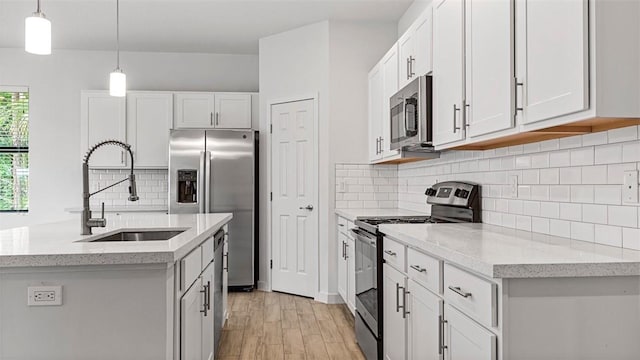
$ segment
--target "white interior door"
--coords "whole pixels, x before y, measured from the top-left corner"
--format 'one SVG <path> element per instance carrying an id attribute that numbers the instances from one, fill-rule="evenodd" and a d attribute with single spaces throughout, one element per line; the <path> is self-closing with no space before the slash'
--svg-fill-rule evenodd
<path id="1" fill-rule="evenodd" d="M 272 137 L 271 136 L 272 180 L 272 289 L 279 291 L 311 297 L 315 296 L 317 291 L 318 217 L 316 208 L 318 203 L 317 184 L 318 173 L 317 156 L 317 145 L 315 139 L 316 119 L 313 99 L 271 105 L 271 111 Z"/>

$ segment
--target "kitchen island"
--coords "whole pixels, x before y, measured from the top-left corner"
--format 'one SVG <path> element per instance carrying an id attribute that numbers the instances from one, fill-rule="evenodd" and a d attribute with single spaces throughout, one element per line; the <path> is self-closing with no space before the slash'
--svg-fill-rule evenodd
<path id="1" fill-rule="evenodd" d="M 226 317 L 225 292 L 220 300 L 214 294 L 214 289 L 226 290 L 222 259 L 215 264 L 214 255 L 220 243 L 220 255 L 227 244 L 226 227 L 233 214 L 154 215 L 137 216 L 132 214 L 108 217 L 106 228 L 94 229 L 94 235 L 80 235 L 78 220 L 31 226 L 0 231 L 0 359 L 153 359 L 206 358 L 214 352 L 214 328 L 219 328 Z M 156 231 L 179 233 L 167 240 L 151 241 L 115 241 L 91 242 L 97 238 L 122 231 L 135 232 Z M 34 298 L 34 289 L 41 286 L 53 287 Z M 222 316 L 214 320 L 215 309 L 222 307 Z M 60 286 L 57 292 L 46 292 Z"/>

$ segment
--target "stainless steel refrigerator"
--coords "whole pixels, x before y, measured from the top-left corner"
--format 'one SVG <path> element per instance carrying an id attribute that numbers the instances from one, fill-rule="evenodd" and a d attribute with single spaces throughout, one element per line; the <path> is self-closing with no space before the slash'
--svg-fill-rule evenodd
<path id="1" fill-rule="evenodd" d="M 234 214 L 229 226 L 229 254 L 228 259 L 229 287 L 247 289 L 254 287 L 257 277 L 255 264 L 257 219 L 257 179 L 258 139 L 257 132 L 249 130 L 172 130 L 170 138 L 169 182 L 169 214 L 230 212 Z"/>

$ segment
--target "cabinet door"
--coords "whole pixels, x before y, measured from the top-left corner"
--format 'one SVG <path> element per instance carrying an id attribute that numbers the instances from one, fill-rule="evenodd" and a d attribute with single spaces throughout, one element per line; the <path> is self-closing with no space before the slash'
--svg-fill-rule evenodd
<path id="1" fill-rule="evenodd" d="M 223 250 L 223 259 L 224 263 L 223 268 L 223 275 L 222 294 L 223 310 L 222 328 L 223 328 L 228 317 L 228 270 L 229 260 L 228 253 L 229 255 L 228 234 L 228 230 L 225 226 L 225 238 Z"/>
<path id="2" fill-rule="evenodd" d="M 346 251 L 347 261 L 347 304 L 353 313 L 355 310 L 355 285 L 356 287 L 355 280 L 356 273 L 355 266 L 355 240 L 347 236 L 347 247 Z"/>
<path id="3" fill-rule="evenodd" d="M 398 307 L 404 305 L 403 292 L 405 286 L 406 279 L 403 274 L 386 264 L 383 264 L 383 329 L 384 337 L 383 335 L 384 360 L 402 360 L 406 359 L 406 332 L 405 319 L 403 315 L 403 309 Z"/>
<path id="4" fill-rule="evenodd" d="M 217 93 L 215 95 L 215 102 L 214 125 L 216 128 L 231 129 L 249 129 L 252 127 L 251 116 L 251 94 L 239 94 Z"/>
<path id="5" fill-rule="evenodd" d="M 137 92 L 129 92 L 127 96 L 127 118 L 128 140 L 133 148 L 136 168 L 168 168 L 168 155 L 169 133 L 173 119 L 173 97 L 171 93 Z"/>
<path id="6" fill-rule="evenodd" d="M 466 0 L 465 6 L 466 20 L 466 93 L 465 110 L 466 122 L 469 126 L 466 134 L 471 137 L 508 129 L 514 126 L 514 108 L 513 93 L 515 85 L 514 80 L 514 37 L 513 20 L 514 12 L 512 0 L 478 1 Z"/>
<path id="7" fill-rule="evenodd" d="M 201 276 L 203 289 L 207 292 L 203 295 L 207 298 L 207 304 L 208 304 L 206 313 L 202 313 L 202 355 L 201 360 L 212 360 L 215 354 L 214 337 L 214 306 L 218 306 L 213 303 L 213 293 L 215 284 L 214 277 L 214 271 L 215 269 L 213 261 L 205 269 Z"/>
<path id="8" fill-rule="evenodd" d="M 430 5 L 416 22 L 413 37 L 413 55 L 415 59 L 413 66 L 413 72 L 418 76 L 424 75 L 432 71 L 432 45 L 433 41 L 432 37 L 433 31 L 433 15 L 432 8 Z"/>
<path id="9" fill-rule="evenodd" d="M 460 312 L 449 305 L 445 305 L 444 313 L 446 320 L 445 332 L 446 336 L 445 343 L 447 347 L 446 351 L 446 359 L 451 360 L 466 360 L 470 359 L 479 360 L 496 360 L 496 336 L 464 315 Z"/>
<path id="10" fill-rule="evenodd" d="M 338 250 L 337 248 L 338 256 L 338 292 L 343 299 L 346 304 L 347 301 L 347 265 L 346 252 L 347 238 L 342 232 L 338 231 Z"/>
<path id="11" fill-rule="evenodd" d="M 523 83 L 523 104 L 518 104 L 524 108 L 523 123 L 531 123 L 576 112 L 587 109 L 589 105 L 588 76 L 588 0 L 559 1 L 520 0 L 516 2 L 517 12 L 516 22 L 518 26 L 517 33 L 518 60 L 517 65 L 518 80 Z"/>
<path id="12" fill-rule="evenodd" d="M 207 93 L 190 92 L 186 93 L 174 93 L 174 103 L 175 109 L 174 120 L 175 122 L 174 127 L 178 129 L 183 128 L 214 128 L 214 110 L 215 102 L 213 93 Z"/>
<path id="13" fill-rule="evenodd" d="M 369 72 L 368 105 L 369 137 L 369 160 L 373 162 L 380 159 L 382 155 L 379 147 L 382 134 L 382 125 L 385 118 L 383 111 L 383 86 L 382 67 L 379 63 Z"/>
<path id="14" fill-rule="evenodd" d="M 81 151 L 83 156 L 90 147 L 104 140 L 113 139 L 127 142 L 126 133 L 126 100 L 122 97 L 114 97 L 110 96 L 108 91 L 88 91 L 81 94 Z M 90 166 L 93 168 L 123 168 L 127 166 L 128 162 L 128 154 L 121 148 L 113 146 L 106 146 L 94 152 L 90 160 Z"/>
<path id="15" fill-rule="evenodd" d="M 408 285 L 409 296 L 407 297 L 409 314 L 407 320 L 408 359 L 415 360 L 440 360 L 440 323 L 442 312 L 443 301 L 420 285 L 413 280 L 409 280 Z"/>
<path id="16" fill-rule="evenodd" d="M 384 57 L 382 61 L 383 86 L 382 113 L 382 133 L 380 146 L 382 151 L 382 157 L 384 158 L 399 154 L 397 150 L 390 150 L 390 143 L 391 134 L 390 121 L 390 98 L 399 90 L 398 79 L 398 47 L 394 46 Z"/>
<path id="17" fill-rule="evenodd" d="M 414 52 L 414 33 L 415 27 L 411 26 L 400 38 L 397 43 L 399 53 L 398 64 L 398 89 L 400 89 L 412 81 L 416 73 L 412 71 L 416 58 Z"/>
<path id="18" fill-rule="evenodd" d="M 202 328 L 203 318 L 200 311 L 203 309 L 203 295 L 200 291 L 202 290 L 202 279 L 199 278 L 183 296 L 180 301 L 181 321 L 180 346 L 181 356 L 181 360 L 202 360 Z"/>
<path id="19" fill-rule="evenodd" d="M 462 113 L 464 90 L 464 0 L 437 0 L 434 9 L 433 77 L 434 76 L 433 108 L 434 122 L 433 120 L 434 145 L 442 145 L 463 139 L 463 131 L 464 127 Z"/>

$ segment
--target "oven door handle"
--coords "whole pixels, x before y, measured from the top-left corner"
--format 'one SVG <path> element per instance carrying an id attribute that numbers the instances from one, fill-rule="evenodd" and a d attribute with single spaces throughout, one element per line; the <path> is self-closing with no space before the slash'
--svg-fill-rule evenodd
<path id="1" fill-rule="evenodd" d="M 355 237 L 362 237 L 366 238 L 370 240 L 375 240 L 375 237 L 372 236 L 368 233 L 364 231 L 357 228 L 354 228 L 350 229 L 353 234 L 357 236 Z"/>

